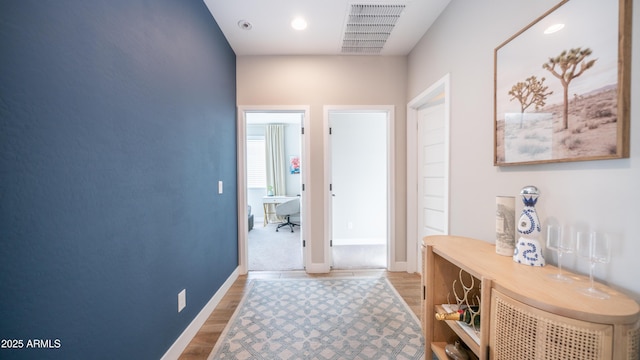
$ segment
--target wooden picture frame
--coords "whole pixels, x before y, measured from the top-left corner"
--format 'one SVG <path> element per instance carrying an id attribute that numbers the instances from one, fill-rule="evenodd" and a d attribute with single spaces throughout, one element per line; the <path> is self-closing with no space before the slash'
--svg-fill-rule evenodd
<path id="1" fill-rule="evenodd" d="M 607 1 L 595 0 L 564 0 L 496 48 L 494 55 L 494 166 L 625 158 L 629 157 L 631 41 L 632 0 Z M 564 29 L 544 34 L 551 26 L 563 23 Z"/>

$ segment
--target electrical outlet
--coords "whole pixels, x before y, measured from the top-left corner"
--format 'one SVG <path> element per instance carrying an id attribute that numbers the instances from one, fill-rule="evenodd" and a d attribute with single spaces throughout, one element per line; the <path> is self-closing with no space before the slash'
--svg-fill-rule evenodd
<path id="1" fill-rule="evenodd" d="M 218 194 L 222 194 L 223 192 L 223 181 L 218 181 Z"/>
<path id="2" fill-rule="evenodd" d="M 178 293 L 178 312 L 181 312 L 186 306 L 186 289 L 184 289 Z"/>
<path id="3" fill-rule="evenodd" d="M 347 225 L 349 230 L 352 230 L 353 228 L 353 222 L 349 221 Z"/>

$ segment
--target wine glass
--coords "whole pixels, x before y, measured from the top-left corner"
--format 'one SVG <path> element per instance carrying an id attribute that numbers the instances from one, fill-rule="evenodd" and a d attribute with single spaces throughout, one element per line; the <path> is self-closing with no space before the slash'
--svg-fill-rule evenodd
<path id="1" fill-rule="evenodd" d="M 566 282 L 572 282 L 571 278 L 564 275 L 562 271 L 562 260 L 563 254 L 568 254 L 573 253 L 575 247 L 571 236 L 565 236 L 563 227 L 560 225 L 547 225 L 547 248 L 548 248 L 554 251 L 558 254 L 558 266 L 559 272 L 556 274 L 551 274 L 548 276 L 557 281 Z"/>
<path id="2" fill-rule="evenodd" d="M 587 258 L 590 263 L 590 268 L 589 272 L 590 278 L 590 287 L 578 290 L 582 293 L 589 296 L 600 299 L 608 299 L 610 296 L 606 293 L 599 290 L 594 287 L 593 272 L 597 263 L 607 264 L 610 260 L 611 252 L 611 245 L 610 240 L 607 234 L 596 232 L 578 232 L 577 236 L 578 254 L 579 256 Z"/>

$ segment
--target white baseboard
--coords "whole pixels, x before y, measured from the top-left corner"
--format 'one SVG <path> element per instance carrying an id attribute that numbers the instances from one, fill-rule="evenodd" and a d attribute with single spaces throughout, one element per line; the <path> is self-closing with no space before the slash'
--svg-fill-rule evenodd
<path id="1" fill-rule="evenodd" d="M 331 269 L 330 265 L 323 263 L 314 263 L 310 264 L 306 264 L 305 271 L 310 274 L 315 273 L 330 273 Z M 387 270 L 393 272 L 407 272 L 408 267 L 406 260 L 401 262 L 395 262 L 389 265 Z"/>
<path id="2" fill-rule="evenodd" d="M 329 273 L 331 269 L 330 265 L 325 263 L 313 263 L 309 264 L 306 264 L 305 269 L 307 273 Z"/>
<path id="3" fill-rule="evenodd" d="M 387 238 L 334 238 L 332 242 L 333 246 L 348 245 L 383 245 L 387 244 Z"/>
<path id="4" fill-rule="evenodd" d="M 407 262 L 405 261 L 400 262 L 396 261 L 391 264 L 390 265 L 388 269 L 389 271 L 394 272 L 403 272 L 407 271 L 408 267 L 407 266 Z"/>
<path id="5" fill-rule="evenodd" d="M 178 338 L 161 359 L 164 360 L 169 360 L 178 359 L 203 325 L 209 316 L 238 277 L 239 273 L 239 268 L 236 268 L 229 277 L 207 303 Z"/>

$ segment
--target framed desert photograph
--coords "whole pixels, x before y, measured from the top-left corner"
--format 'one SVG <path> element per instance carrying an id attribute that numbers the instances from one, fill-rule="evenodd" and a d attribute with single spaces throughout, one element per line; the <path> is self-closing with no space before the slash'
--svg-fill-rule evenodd
<path id="1" fill-rule="evenodd" d="M 629 156 L 630 69 L 631 61 L 631 0 L 608 1 L 596 0 L 564 0 L 495 49 L 494 80 L 494 166 L 624 158 Z"/>

